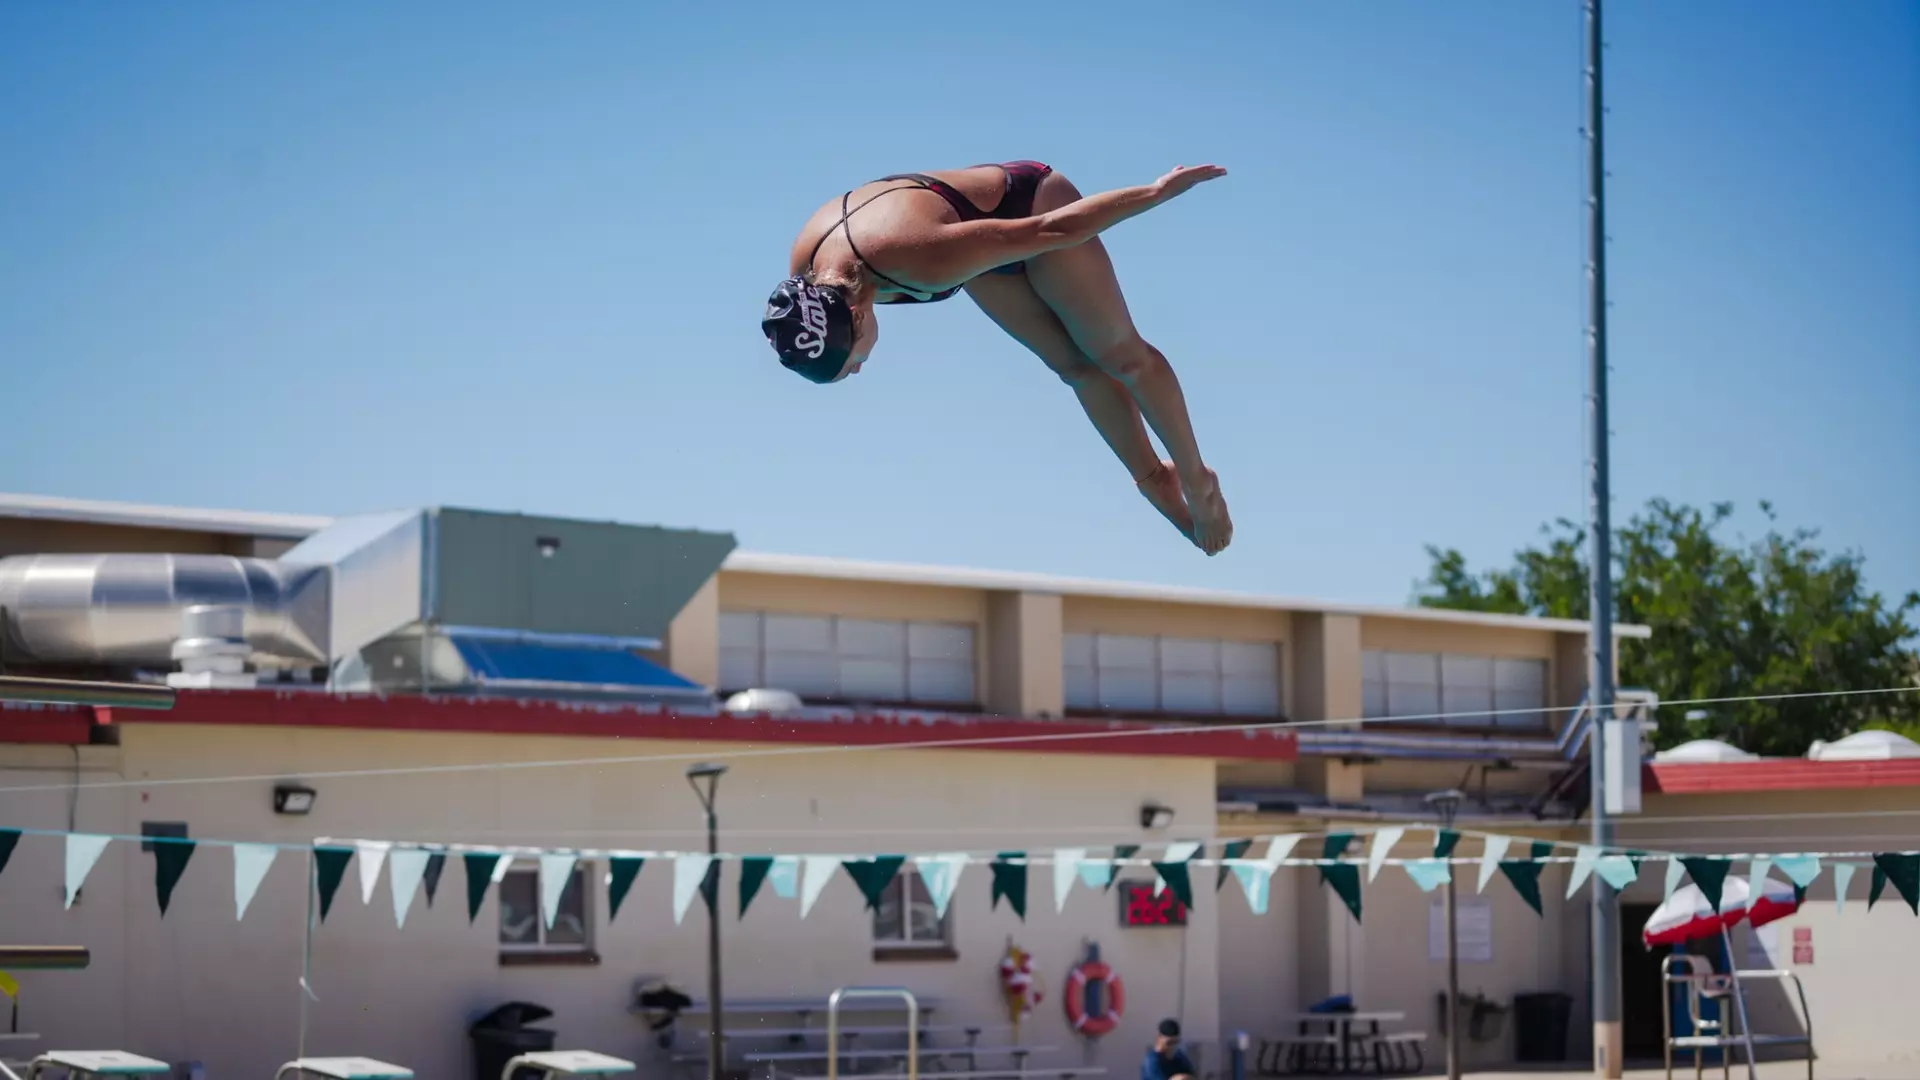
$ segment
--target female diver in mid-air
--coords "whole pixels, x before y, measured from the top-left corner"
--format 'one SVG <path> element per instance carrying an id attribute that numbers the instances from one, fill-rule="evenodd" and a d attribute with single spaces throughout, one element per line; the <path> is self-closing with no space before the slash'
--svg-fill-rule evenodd
<path id="1" fill-rule="evenodd" d="M 771 295 L 761 327 L 785 366 L 816 383 L 833 383 L 860 371 L 879 338 L 875 304 L 938 302 L 964 290 L 995 323 L 1037 355 L 1074 390 L 1087 415 L 1153 506 L 1208 556 L 1229 546 L 1233 526 L 1215 474 L 1202 461 L 1179 382 L 1165 356 L 1136 331 L 1099 233 L 1225 173 L 1217 166 L 1179 167 L 1152 183 L 1083 197 L 1063 175 L 1038 162 L 1019 161 L 929 174 L 899 174 L 870 182 L 823 206 L 804 226 L 792 250 L 789 276 Z M 1144 425 L 1151 425 L 1173 460 L 1161 462 Z"/>

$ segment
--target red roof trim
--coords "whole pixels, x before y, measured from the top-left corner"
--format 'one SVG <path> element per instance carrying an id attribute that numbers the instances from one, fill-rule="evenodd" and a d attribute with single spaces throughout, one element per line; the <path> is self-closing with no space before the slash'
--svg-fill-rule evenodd
<path id="1" fill-rule="evenodd" d="M 1252 731 L 1134 722 L 1079 722 L 946 714 L 873 713 L 804 720 L 768 716 L 698 715 L 630 706 L 452 697 L 339 696 L 313 692 L 181 690 L 171 711 L 123 711 L 113 718 L 120 724 L 199 724 L 388 730 L 855 746 L 873 746 L 966 740 L 977 744 L 956 749 L 1083 755 L 1140 755 L 1274 761 L 1297 761 L 1299 744 L 1293 732 L 1277 729 Z"/>
<path id="2" fill-rule="evenodd" d="M 82 746 L 91 743 L 91 727 L 95 722 L 95 711 L 89 707 L 71 706 L 35 706 L 10 703 L 0 710 L 0 744 L 25 744 Z"/>
<path id="3" fill-rule="evenodd" d="M 1920 787 L 1920 759 L 1826 762 L 1798 759 L 1780 759 L 1741 762 L 1649 764 L 1642 783 L 1646 792 L 1673 795 Z"/>

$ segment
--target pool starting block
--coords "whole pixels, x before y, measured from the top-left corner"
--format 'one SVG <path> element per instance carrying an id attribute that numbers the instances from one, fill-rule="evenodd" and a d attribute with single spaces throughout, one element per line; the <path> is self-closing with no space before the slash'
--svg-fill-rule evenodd
<path id="1" fill-rule="evenodd" d="M 56 1051 L 42 1053 L 31 1060 L 28 1067 L 27 1080 L 36 1080 L 43 1070 L 63 1070 L 70 1075 L 103 1076 L 139 1076 L 171 1073 L 172 1067 L 166 1063 L 124 1051 Z"/>
<path id="2" fill-rule="evenodd" d="M 509 1061 L 503 1070 L 502 1080 L 512 1080 L 517 1071 L 523 1068 L 538 1070 L 547 1078 L 566 1076 L 606 1076 L 633 1072 L 636 1067 L 633 1062 L 591 1051 L 574 1050 L 537 1052 L 520 1055 Z"/>
<path id="3" fill-rule="evenodd" d="M 288 1077 L 304 1074 L 326 1078 L 326 1080 L 412 1080 L 414 1073 L 410 1068 L 363 1057 L 309 1057 L 287 1062 L 276 1072 L 276 1080 L 284 1080 Z"/>

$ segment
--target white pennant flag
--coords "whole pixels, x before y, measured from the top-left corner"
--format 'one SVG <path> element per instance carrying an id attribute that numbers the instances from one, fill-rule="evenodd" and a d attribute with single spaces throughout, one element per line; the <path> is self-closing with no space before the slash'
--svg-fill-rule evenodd
<path id="1" fill-rule="evenodd" d="M 1266 856 L 1262 861 L 1272 870 L 1277 868 L 1289 858 L 1302 837 L 1298 834 L 1287 834 L 1274 837 L 1270 843 Z"/>
<path id="2" fill-rule="evenodd" d="M 1601 854 L 1601 848 L 1588 845 L 1581 845 L 1577 849 L 1565 897 L 1571 899 L 1595 869 Z"/>
<path id="3" fill-rule="evenodd" d="M 1751 903 L 1756 903 L 1765 896 L 1764 887 L 1768 876 L 1772 868 L 1773 862 L 1772 858 L 1756 858 L 1751 861 L 1751 873 L 1749 883 L 1749 895 Z"/>
<path id="4" fill-rule="evenodd" d="M 1184 863 L 1198 853 L 1202 846 L 1201 842 L 1189 841 L 1180 841 L 1168 845 L 1161 861 L 1168 863 Z M 1156 873 L 1153 895 L 1157 897 L 1166 890 L 1166 881 Z"/>
<path id="5" fill-rule="evenodd" d="M 1481 859 L 1476 892 L 1482 892 L 1497 870 L 1499 862 L 1504 859 L 1511 845 L 1511 838 L 1503 836 L 1487 836 L 1484 842 L 1484 851 Z"/>
<path id="6" fill-rule="evenodd" d="M 1394 848 L 1400 841 L 1407 830 L 1403 826 L 1379 829 L 1373 835 L 1368 857 L 1368 881 L 1374 881 Z"/>
<path id="7" fill-rule="evenodd" d="M 1839 914 L 1843 909 L 1851 881 L 1857 868 L 1856 864 L 1844 863 L 1835 863 L 1832 867 L 1836 897 L 1835 914 Z"/>
<path id="8" fill-rule="evenodd" d="M 809 855 L 802 858 L 800 890 L 801 915 L 804 919 L 819 898 L 827 884 L 840 867 L 844 857 L 836 855 Z"/>
<path id="9" fill-rule="evenodd" d="M 389 880 L 396 926 L 402 929 L 414 897 L 423 880 L 432 852 L 418 848 L 396 848 L 389 856 Z"/>
<path id="10" fill-rule="evenodd" d="M 674 856 L 673 864 L 674 868 L 673 892 L 674 920 L 676 925 L 682 922 L 685 914 L 706 876 L 708 868 L 713 861 L 713 856 L 705 854 L 682 854 Z"/>
<path id="11" fill-rule="evenodd" d="M 1663 900 L 1670 898 L 1679 886 L 1685 874 L 1685 866 L 1677 856 L 1669 858 L 1664 881 Z"/>
<path id="12" fill-rule="evenodd" d="M 1088 852 L 1084 848 L 1058 849 L 1054 854 L 1053 876 L 1054 892 L 1057 912 L 1062 912 L 1082 862 Z"/>
<path id="13" fill-rule="evenodd" d="M 514 855 L 502 852 L 495 864 L 490 877 L 490 884 L 496 886 L 500 884 L 511 870 L 514 864 Z"/>
<path id="14" fill-rule="evenodd" d="M 362 840 L 355 843 L 357 853 L 355 861 L 358 867 L 363 899 L 363 903 L 370 903 L 376 887 L 385 859 L 392 844 L 388 842 Z"/>
<path id="15" fill-rule="evenodd" d="M 1232 869 L 1242 888 L 1252 914 L 1265 915 L 1269 905 L 1271 881 L 1274 871 L 1273 867 L 1263 862 L 1249 862 L 1237 860 L 1232 864 Z"/>
<path id="16" fill-rule="evenodd" d="M 767 883 L 771 886 L 778 897 L 785 899 L 794 899 L 797 895 L 797 886 L 799 859 L 793 856 L 776 856 L 771 864 L 767 877 Z"/>
<path id="17" fill-rule="evenodd" d="M 547 929 L 551 930 L 554 925 L 562 895 L 572 876 L 572 872 L 577 862 L 577 855 L 570 853 L 545 853 L 540 856 L 539 869 L 542 915 Z"/>
<path id="18" fill-rule="evenodd" d="M 108 836 L 69 833 L 66 838 L 65 853 L 65 906 L 70 909 L 87 876 L 111 840 Z"/>
<path id="19" fill-rule="evenodd" d="M 971 859 L 964 853 L 950 853 L 914 857 L 914 863 L 935 908 L 937 918 L 944 918 L 962 872 Z"/>
<path id="20" fill-rule="evenodd" d="M 234 873 L 234 890 L 236 909 L 236 920 L 242 919 L 264 876 L 276 857 L 278 849 L 277 845 L 243 843 L 233 845 Z"/>

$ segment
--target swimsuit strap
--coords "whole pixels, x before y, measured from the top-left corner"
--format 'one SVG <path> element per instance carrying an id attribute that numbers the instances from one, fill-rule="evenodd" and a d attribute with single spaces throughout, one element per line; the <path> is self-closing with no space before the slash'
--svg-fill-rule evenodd
<path id="1" fill-rule="evenodd" d="M 877 199 L 894 191 L 909 190 L 905 188 L 888 188 L 871 196 L 860 204 L 849 209 L 848 204 L 852 191 L 843 194 L 842 205 L 842 218 L 833 226 L 823 233 L 810 254 L 807 266 L 811 268 L 820 248 L 836 227 L 843 230 L 850 248 L 858 259 L 871 273 L 899 289 L 916 294 L 922 292 L 895 280 L 879 271 L 860 253 L 851 236 L 849 219 L 851 215 Z M 917 179 L 904 176 L 883 179 Z"/>

